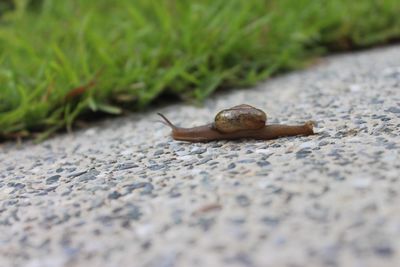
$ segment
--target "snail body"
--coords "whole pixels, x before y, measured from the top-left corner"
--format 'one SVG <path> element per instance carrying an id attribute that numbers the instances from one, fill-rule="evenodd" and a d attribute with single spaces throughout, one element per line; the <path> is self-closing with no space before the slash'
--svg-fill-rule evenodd
<path id="1" fill-rule="evenodd" d="M 205 125 L 189 128 L 184 128 L 178 127 L 173 124 L 163 115 L 159 113 L 157 114 L 163 118 L 165 124 L 172 128 L 172 138 L 176 140 L 194 142 L 205 142 L 217 140 L 232 140 L 246 138 L 254 139 L 269 140 L 285 136 L 308 135 L 313 135 L 313 122 L 307 122 L 303 125 L 281 125 L 277 124 L 269 125 L 265 124 L 267 119 L 266 114 L 261 110 L 248 105 L 239 105 L 229 109 L 223 110 L 216 115 L 214 122 Z"/>

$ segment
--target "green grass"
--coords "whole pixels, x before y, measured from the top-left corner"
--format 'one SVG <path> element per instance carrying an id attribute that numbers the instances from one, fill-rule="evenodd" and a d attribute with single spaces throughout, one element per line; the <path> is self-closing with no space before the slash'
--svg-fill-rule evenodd
<path id="1" fill-rule="evenodd" d="M 384 43 L 400 37 L 400 2 L 396 0 L 362 0 L 358 1 L 338 0 L 196 0 L 95 0 L 41 1 L 15 0 L 16 9 L 4 13 L 0 19 L 0 138 L 9 138 L 36 135 L 43 137 L 54 131 L 65 128 L 70 129 L 76 120 L 93 112 L 119 114 L 126 110 L 141 110 L 166 93 L 186 101 L 200 102 L 217 89 L 250 86 L 276 73 L 306 66 L 312 59 L 333 49 L 351 49 Z"/>

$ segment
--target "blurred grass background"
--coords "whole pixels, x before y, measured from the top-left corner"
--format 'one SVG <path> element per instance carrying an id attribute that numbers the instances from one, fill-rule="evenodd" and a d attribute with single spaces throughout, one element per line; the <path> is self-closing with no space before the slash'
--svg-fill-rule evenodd
<path id="1" fill-rule="evenodd" d="M 336 0 L 317 1 L 313 0 L 136 0 L 68 0 L 63 1 L 45 0 L 0 0 L 0 138 L 4 139 L 29 136 L 44 138 L 53 132 L 64 128 L 71 129 L 76 120 L 94 113 L 120 114 L 125 110 L 141 110 L 161 97 L 170 96 L 187 101 L 200 102 L 217 89 L 251 86 L 273 74 L 306 66 L 314 58 L 332 51 L 357 49 L 400 39 L 400 0 L 362 0 L 358 1 Z"/>

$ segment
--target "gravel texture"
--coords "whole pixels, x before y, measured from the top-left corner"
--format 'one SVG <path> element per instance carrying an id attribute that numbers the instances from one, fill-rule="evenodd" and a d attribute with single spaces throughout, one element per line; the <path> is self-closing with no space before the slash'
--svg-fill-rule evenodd
<path id="1" fill-rule="evenodd" d="M 27 143 L 20 146 L 8 143 L 0 146 L 0 267 L 27 266 L 31 267 L 62 266 L 133 266 L 156 267 L 191 266 L 301 267 L 316 266 L 400 266 L 400 164 L 399 157 L 400 137 L 400 46 L 380 49 L 323 59 L 318 65 L 307 70 L 275 78 L 251 90 L 239 90 L 217 95 L 200 108 L 181 104 L 105 122 L 85 130 L 58 136 L 38 145 Z M 317 136 L 286 138 L 271 141 L 225 141 L 195 144 L 173 141 L 169 136 L 169 129 L 157 121 L 156 112 L 161 112 L 178 125 L 192 126 L 209 122 L 218 110 L 245 102 L 265 110 L 271 122 L 296 124 L 311 119 L 317 121 Z"/>

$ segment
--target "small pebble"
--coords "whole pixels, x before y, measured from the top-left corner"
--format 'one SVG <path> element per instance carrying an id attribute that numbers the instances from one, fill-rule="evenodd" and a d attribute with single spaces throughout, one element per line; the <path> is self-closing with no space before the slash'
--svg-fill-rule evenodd
<path id="1" fill-rule="evenodd" d="M 58 182 L 60 177 L 62 176 L 58 175 L 55 175 L 53 176 L 52 176 L 46 179 L 46 184 L 52 184 Z"/>

